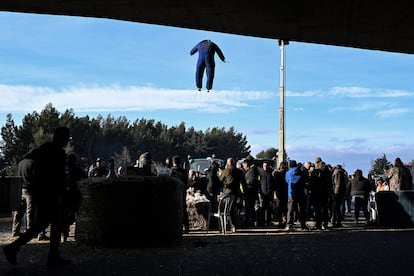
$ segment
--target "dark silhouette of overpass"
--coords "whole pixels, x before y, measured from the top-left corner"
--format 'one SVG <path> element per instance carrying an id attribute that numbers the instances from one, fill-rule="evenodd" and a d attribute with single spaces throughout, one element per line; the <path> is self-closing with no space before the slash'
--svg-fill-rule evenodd
<path id="1" fill-rule="evenodd" d="M 207 1 L 173 0 L 0 0 L 0 10 L 4 11 L 106 18 L 162 25 L 204 30 L 267 38 L 369 49 L 406 53 L 414 53 L 414 11 L 410 0 L 389 1 L 381 0 L 342 0 L 338 1 L 326 0 L 288 0 L 284 1 L 270 0 L 211 0 Z"/>

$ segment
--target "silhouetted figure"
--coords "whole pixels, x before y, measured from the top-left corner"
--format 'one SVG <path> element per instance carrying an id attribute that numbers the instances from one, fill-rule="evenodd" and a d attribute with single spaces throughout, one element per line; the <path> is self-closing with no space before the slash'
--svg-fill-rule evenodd
<path id="1" fill-rule="evenodd" d="M 285 162 L 281 162 L 279 165 L 278 169 L 273 172 L 276 184 L 275 189 L 277 199 L 278 203 L 278 211 L 277 209 L 278 220 L 279 224 L 278 225 L 279 228 L 285 228 L 287 222 L 288 202 L 288 185 L 285 178 L 286 173 L 288 170 L 287 166 Z"/>
<path id="2" fill-rule="evenodd" d="M 253 162 L 254 158 L 250 155 L 248 155 L 243 162 L 244 176 L 245 180 L 243 183 L 243 187 L 245 202 L 246 218 L 245 222 L 245 226 L 254 226 L 255 223 L 257 223 L 257 217 L 255 211 L 255 204 L 258 200 L 259 186 L 259 173 L 257 168 Z"/>
<path id="3" fill-rule="evenodd" d="M 218 202 L 218 197 L 222 191 L 223 185 L 223 184 L 220 180 L 218 174 L 219 164 L 215 161 L 214 160 L 211 164 L 206 177 L 208 181 L 207 184 L 207 192 L 206 197 L 210 200 L 211 210 L 214 214 L 215 213 L 217 212 Z"/>
<path id="4" fill-rule="evenodd" d="M 63 231 L 64 241 L 66 241 L 69 235 L 69 230 L 70 226 L 75 222 L 80 200 L 80 192 L 77 183 L 80 179 L 87 178 L 87 176 L 83 169 L 78 165 L 77 160 L 77 156 L 74 154 L 70 154 L 67 159 L 66 170 L 67 187 L 63 199 L 64 206 L 64 210 Z"/>
<path id="5" fill-rule="evenodd" d="M 187 157 L 186 161 L 184 162 L 183 167 L 186 171 L 188 173 L 190 169 L 191 160 L 192 158 L 191 154 L 188 154 Z"/>
<path id="6" fill-rule="evenodd" d="M 266 225 L 271 225 L 272 221 L 273 205 L 273 200 L 275 196 L 275 179 L 272 174 L 272 170 L 269 164 L 266 160 L 262 165 L 262 169 L 259 170 L 260 178 L 259 192 L 262 202 L 262 207 L 260 211 L 259 222 Z"/>
<path id="7" fill-rule="evenodd" d="M 315 163 L 315 169 L 311 175 L 310 186 L 315 216 L 315 228 L 320 229 L 326 230 L 328 228 L 329 214 L 329 201 L 332 191 L 332 177 L 327 166 L 324 161 L 320 161 Z"/>
<path id="8" fill-rule="evenodd" d="M 186 234 L 187 233 L 189 232 L 189 219 L 187 210 L 186 206 L 186 197 L 188 185 L 188 175 L 186 170 L 182 167 L 181 158 L 180 156 L 174 156 L 172 160 L 173 161 L 173 165 L 171 169 L 171 176 L 179 178 L 184 184 L 185 186 L 183 193 L 183 223 Z"/>
<path id="9" fill-rule="evenodd" d="M 108 171 L 108 175 L 107 173 L 106 178 L 111 179 L 117 179 L 118 177 L 118 176 L 115 170 L 115 159 L 111 157 L 110 159 L 109 157 L 108 164 L 109 162 Z"/>
<path id="10" fill-rule="evenodd" d="M 63 208 L 62 203 L 66 188 L 66 177 L 65 173 L 66 155 L 64 148 L 70 140 L 70 130 L 66 127 L 60 127 L 55 130 L 52 142 L 47 142 L 31 152 L 28 158 L 34 160 L 34 192 L 38 199 L 36 203 L 37 212 L 31 227 L 15 241 L 3 248 L 4 253 L 8 261 L 13 265 L 17 265 L 16 256 L 21 246 L 27 243 L 38 233 L 51 224 L 50 247 L 47 262 L 47 266 L 65 265 L 71 262 L 61 258 L 59 252 L 59 246 L 62 229 L 62 212 Z"/>

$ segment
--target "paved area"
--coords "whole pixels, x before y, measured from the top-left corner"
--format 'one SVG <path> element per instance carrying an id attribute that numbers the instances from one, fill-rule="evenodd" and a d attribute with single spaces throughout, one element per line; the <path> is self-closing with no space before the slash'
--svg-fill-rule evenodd
<path id="1" fill-rule="evenodd" d="M 279 229 L 275 227 L 242 229 L 224 236 L 217 231 L 194 231 L 187 234 L 173 245 L 141 248 L 113 248 L 89 247 L 77 244 L 73 236 L 73 228 L 68 242 L 61 244 L 62 256 L 73 260 L 73 265 L 56 268 L 47 268 L 45 264 L 48 248 L 48 242 L 33 240 L 18 253 L 18 266 L 8 264 L 2 252 L 0 252 L 0 275 L 142 275 L 312 275 L 413 275 L 414 243 L 414 229 L 393 229 L 367 228 L 362 225 L 355 225 L 349 216 L 342 229 L 318 230 L 303 232 L 299 228 L 289 231 Z M 0 221 L 0 245 L 3 246 L 11 241 L 10 229 L 11 225 L 11 217 L 2 217 Z"/>

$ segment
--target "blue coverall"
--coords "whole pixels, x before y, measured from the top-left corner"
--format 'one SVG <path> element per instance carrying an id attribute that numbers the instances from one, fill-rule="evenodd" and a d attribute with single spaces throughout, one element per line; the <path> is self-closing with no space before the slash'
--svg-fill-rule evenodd
<path id="1" fill-rule="evenodd" d="M 196 86 L 200 91 L 202 87 L 202 81 L 205 68 L 206 69 L 207 81 L 206 87 L 208 91 L 212 89 L 214 76 L 215 68 L 214 54 L 217 53 L 220 59 L 225 63 L 225 58 L 221 50 L 215 43 L 210 40 L 203 40 L 196 45 L 191 51 L 190 54 L 193 55 L 198 51 L 199 55 L 197 63 L 196 74 Z"/>

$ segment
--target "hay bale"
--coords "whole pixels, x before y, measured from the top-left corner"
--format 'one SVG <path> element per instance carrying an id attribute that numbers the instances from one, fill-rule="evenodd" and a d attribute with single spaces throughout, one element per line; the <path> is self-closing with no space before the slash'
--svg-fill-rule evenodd
<path id="1" fill-rule="evenodd" d="M 172 242 L 176 240 L 182 236 L 183 202 L 184 184 L 176 178 L 168 176 L 144 176 L 113 179 L 90 178 L 79 181 L 79 187 L 81 194 L 81 201 L 76 224 L 76 240 L 87 245 L 98 245 L 120 247 L 131 247 Z"/>
<path id="2" fill-rule="evenodd" d="M 22 178 L 17 176 L 0 176 L 0 212 L 8 212 L 15 211 L 19 209 L 21 203 L 22 183 Z"/>

